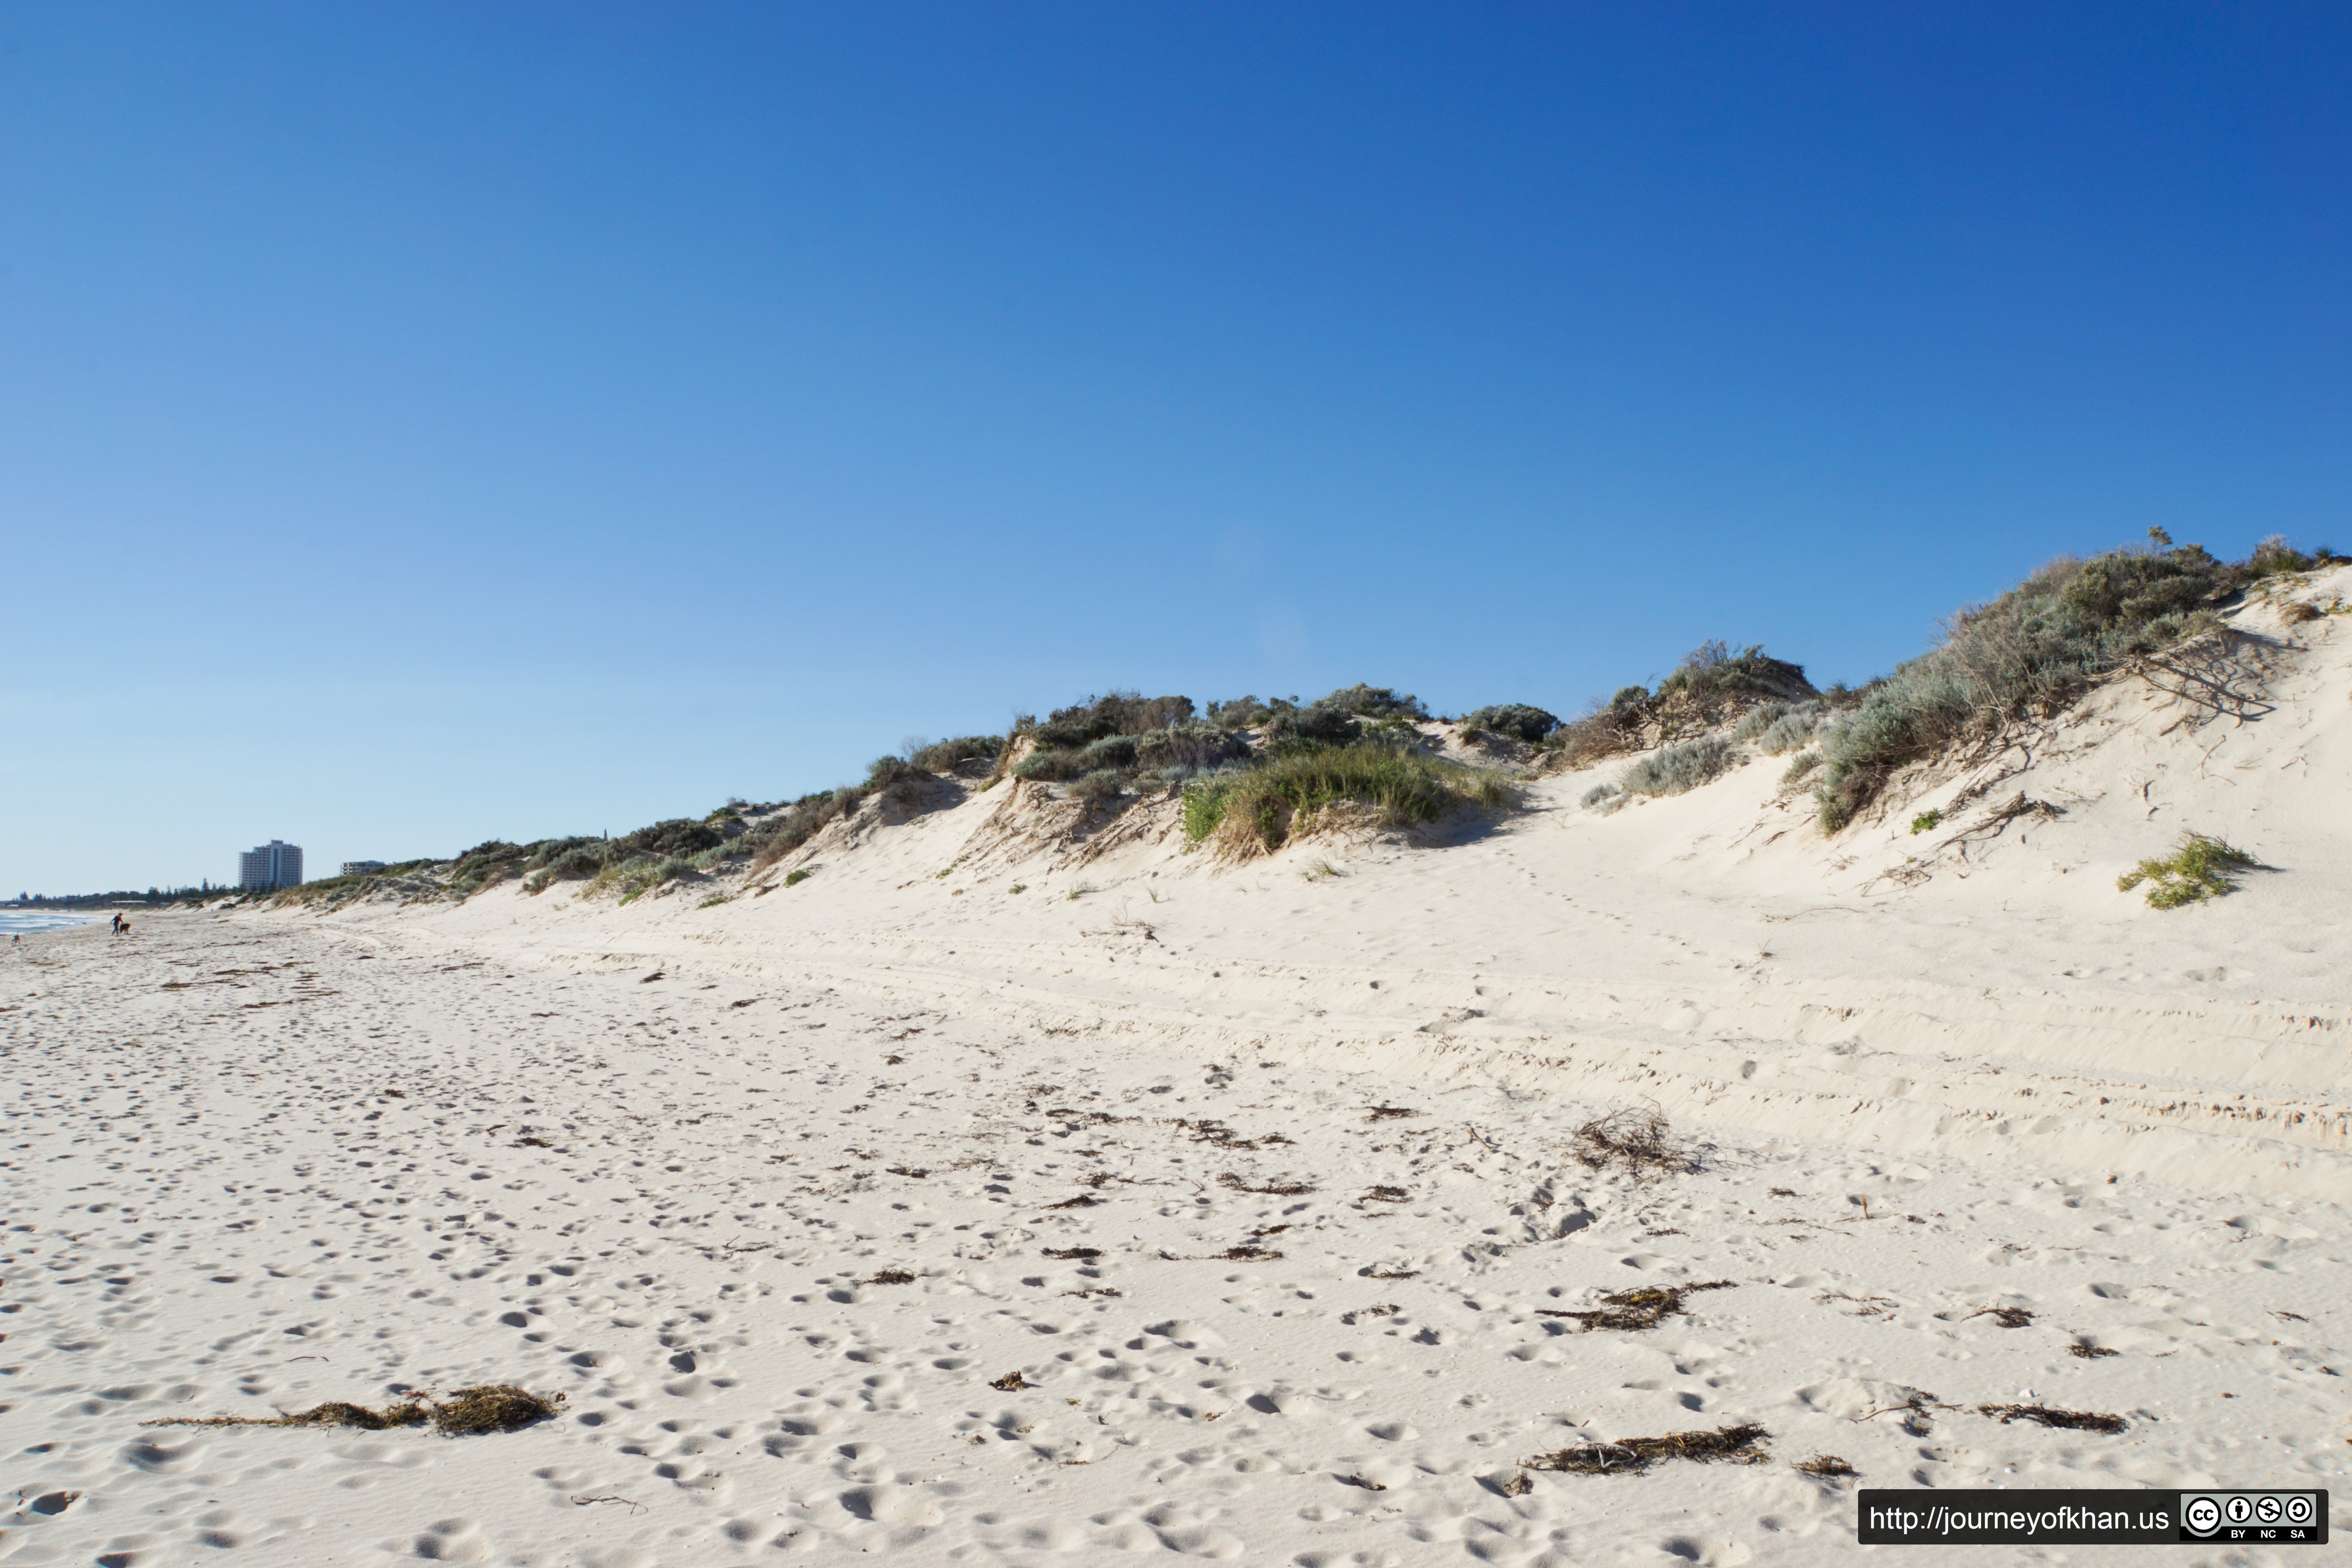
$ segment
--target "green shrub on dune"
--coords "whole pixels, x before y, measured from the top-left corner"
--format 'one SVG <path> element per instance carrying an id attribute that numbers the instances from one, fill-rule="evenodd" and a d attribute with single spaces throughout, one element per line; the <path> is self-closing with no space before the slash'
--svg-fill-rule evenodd
<path id="1" fill-rule="evenodd" d="M 1605 704 L 1597 702 L 1580 717 L 1544 733 L 1539 745 L 1570 768 L 1587 766 L 1615 755 L 1687 740 L 1766 707 L 1785 717 L 1804 709 L 1822 697 L 1806 679 L 1802 666 L 1767 656 L 1760 646 L 1750 646 L 1735 654 L 1722 640 L 1713 640 L 1694 650 L 1653 691 L 1643 685 L 1622 686 Z"/>
<path id="2" fill-rule="evenodd" d="M 2134 870 L 2118 878 L 2117 889 L 2127 891 L 2146 883 L 2147 903 L 2159 910 L 2174 909 L 2223 896 L 2237 889 L 2228 873 L 2258 865 L 2254 857 L 2220 839 L 2190 832 L 2169 858 L 2142 859 Z"/>
<path id="3" fill-rule="evenodd" d="M 1708 735 L 1651 753 L 1629 766 L 1618 781 L 1625 793 L 1660 797 L 1684 793 L 1706 784 L 1727 771 L 1738 761 L 1738 749 L 1721 736 Z"/>
<path id="4" fill-rule="evenodd" d="M 912 750 L 907 760 L 918 769 L 931 773 L 945 773 L 965 762 L 985 759 L 993 760 L 1003 752 L 1006 738 L 997 735 L 973 735 L 934 742 Z"/>
<path id="5" fill-rule="evenodd" d="M 1529 744 L 1538 742 L 1559 726 L 1560 721 L 1548 710 L 1528 704 L 1506 704 L 1480 708 L 1465 716 L 1461 722 L 1464 732 L 1481 731 L 1505 735 Z"/>
<path id="6" fill-rule="evenodd" d="M 2174 547 L 2161 530 L 2151 530 L 2151 547 L 2116 551 L 2087 560 L 2061 557 L 1991 603 L 1965 609 L 1951 620 L 1939 644 L 1873 688 L 1828 736 L 1822 747 L 1827 769 L 1817 792 L 1823 831 L 1835 833 L 1874 799 L 1896 770 L 1958 744 L 1991 738 L 2017 719 L 2053 712 L 2134 659 L 2160 652 L 2219 626 L 2218 605 L 2259 578 L 2311 568 L 2322 562 L 2270 539 L 2244 563 L 2226 563 L 2194 543 Z"/>
<path id="7" fill-rule="evenodd" d="M 1230 854 L 1246 856 L 1272 852 L 1335 806 L 1365 813 L 1380 826 L 1398 826 L 1432 823 L 1465 805 L 1507 806 L 1516 799 L 1516 787 L 1499 773 L 1402 752 L 1377 742 L 1336 746 L 1300 744 L 1281 749 L 1246 771 L 1189 786 L 1182 805 L 1187 844 L 1214 839 Z"/>

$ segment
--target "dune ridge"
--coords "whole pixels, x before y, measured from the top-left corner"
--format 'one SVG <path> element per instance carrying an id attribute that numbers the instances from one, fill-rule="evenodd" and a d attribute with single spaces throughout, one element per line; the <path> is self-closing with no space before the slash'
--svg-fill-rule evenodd
<path id="1" fill-rule="evenodd" d="M 835 825 L 772 869 L 658 895 L 642 916 L 579 900 L 537 909 L 510 939 L 548 966 L 598 963 L 665 963 L 741 977 L 822 972 L 913 988 L 1017 1027 L 1072 1025 L 1142 1031 L 1213 1056 L 1235 1044 L 1379 1063 L 1397 1074 L 1634 1087 L 1674 1110 L 1768 1133 L 1799 1127 L 1862 1143 L 1979 1152 L 2031 1142 L 2036 1161 L 2079 1169 L 2159 1171 L 2230 1190 L 2345 1191 L 2352 1013 L 2338 908 L 2352 851 L 2340 781 L 2352 756 L 2352 672 L 2336 619 L 2291 624 L 2260 603 L 2232 620 L 2263 680 L 2260 721 L 2186 700 L 2158 675 L 2117 680 L 1970 769 L 1924 769 L 1876 820 L 1824 840 L 1762 757 L 1694 792 L 1600 817 L 1575 804 L 1612 763 L 1532 777 L 1524 812 L 1494 822 L 1467 812 L 1435 834 L 1339 830 L 1228 874 L 1181 841 L 1174 798 L 1141 804 L 1091 837 L 1068 831 L 1073 804 L 1017 777 L 986 790 L 947 779 L 919 811 L 885 799 Z M 2192 910 L 2154 911 L 2114 885 L 2137 859 L 2200 827 L 2222 827 L 2265 860 L 2231 898 Z M 397 917 L 420 928 L 472 934 L 515 917 L 496 904 Z M 1947 823 L 1917 835 L 1905 825 L 1916 811 L 1953 802 Z M 2322 602 L 2352 584 L 2343 568 L 2311 584 Z M 779 872 L 812 869 L 807 885 L 780 889 Z M 731 901 L 697 909 L 714 885 Z"/>
<path id="2" fill-rule="evenodd" d="M 1417 721 L 1423 744 L 1517 770 L 1518 805 L 1402 826 L 1341 815 L 1239 864 L 1188 848 L 1179 792 L 1095 816 L 1060 784 L 975 766 L 882 788 L 763 866 L 733 861 L 621 896 L 583 880 L 401 890 L 144 916 L 134 936 L 43 931 L 7 954 L 0 1036 L 13 1074 L 1 1434 L 23 1501 L 0 1526 L 6 1562 L 314 1561 L 324 1555 L 620 1568 L 890 1554 L 908 1563 L 1114 1563 L 1133 1552 L 1298 1564 L 1811 1563 L 1853 1552 L 1853 1486 L 2326 1486 L 2346 1496 L 2352 977 L 2352 626 L 2287 606 L 2342 602 L 2352 571 L 2335 567 L 2223 616 L 2230 700 L 2149 664 L 1979 746 L 1891 773 L 1834 837 L 1752 739 L 1697 788 L 1588 807 L 1626 758 L 1572 764 Z M 400 1404 L 490 1385 L 524 1388 L 557 1412 L 511 1433 L 141 1424 Z M 2191 831 L 2220 835 L 2254 858 L 2227 897 L 2163 910 L 2116 879 Z M 1659 1163 L 1614 1161 L 1589 1130 L 1630 1107 L 1666 1120 Z"/>

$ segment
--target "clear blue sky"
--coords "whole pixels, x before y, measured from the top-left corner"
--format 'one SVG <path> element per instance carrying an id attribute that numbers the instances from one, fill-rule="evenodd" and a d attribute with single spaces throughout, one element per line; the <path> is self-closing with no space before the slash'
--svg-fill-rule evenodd
<path id="1" fill-rule="evenodd" d="M 908 736 L 982 731 L 1113 685 L 1208 698 L 1390 683 L 1448 710 L 1527 700 L 1566 712 L 1717 636 L 1857 680 L 1916 652 L 1958 604 L 1995 594 L 2049 555 L 2137 540 L 2150 523 L 2235 554 L 2270 532 L 2350 548 L 2352 10 L 2328 5 L 1040 5 L 979 0 L 949 5 L 15 5 L 0 11 L 0 571 L 9 656 L 0 698 L 0 889 L 55 890 L 234 876 L 236 850 L 279 836 L 328 862 L 609 828 L 840 783 Z"/>

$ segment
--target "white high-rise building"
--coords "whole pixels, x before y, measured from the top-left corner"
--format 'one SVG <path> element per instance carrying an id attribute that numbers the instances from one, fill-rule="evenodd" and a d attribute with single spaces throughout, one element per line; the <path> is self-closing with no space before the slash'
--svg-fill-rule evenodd
<path id="1" fill-rule="evenodd" d="M 273 838 L 268 845 L 240 854 L 240 889 L 247 892 L 268 890 L 299 885 L 302 880 L 302 849 Z"/>

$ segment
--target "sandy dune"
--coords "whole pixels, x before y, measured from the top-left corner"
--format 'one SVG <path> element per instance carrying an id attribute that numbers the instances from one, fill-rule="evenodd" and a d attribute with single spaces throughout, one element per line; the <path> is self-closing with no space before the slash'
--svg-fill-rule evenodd
<path id="1" fill-rule="evenodd" d="M 2284 626 L 2257 605 L 2237 655 L 2260 700 L 2219 713 L 2146 679 L 2120 680 L 2004 756 L 1911 784 L 1900 808 L 1825 843 L 1763 758 L 1696 792 L 1601 816 L 1576 804 L 1599 773 L 1539 781 L 1527 813 L 1432 844 L 1324 839 L 1223 871 L 1182 854 L 1165 804 L 1074 844 L 1034 785 L 942 786 L 935 810 L 866 813 L 762 876 L 614 904 L 506 884 L 463 904 L 178 916 L 32 938 L 0 961 L 0 1027 L 11 1069 L 1 1431 L 19 1505 L 0 1525 L 5 1563 L 449 1560 L 558 1564 L 752 1563 L 779 1553 L 1039 1564 L 1172 1552 L 1258 1563 L 1813 1563 L 1853 1551 L 1851 1486 L 1791 1466 L 1830 1453 L 1874 1486 L 2318 1484 L 2347 1491 L 2352 1221 L 2352 617 Z M 507 1436 L 141 1426 L 509 1381 L 567 1396 L 559 1419 Z M 2165 913 L 2115 888 L 2116 873 L 2189 828 L 2223 835 L 2263 861 L 2227 900 Z M 1769 1433 L 1761 1463 L 1665 1463 L 1641 1477 L 1546 1473 L 1526 1461 L 1574 1446 L 1751 1423 Z M 1643 1100 L 1663 1109 L 1696 1169 L 1647 1180 L 1574 1157 L 1580 1125 Z M 1649 1327 L 1583 1326 L 1610 1292 L 1721 1282 Z M 1978 1413 L 2000 1403 L 2116 1414 L 2122 1431 L 2054 1430 Z M 2011 1549 L 1951 1550 L 1950 1563 L 2026 1561 Z"/>

